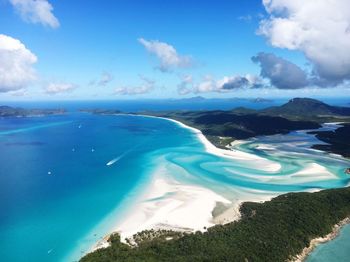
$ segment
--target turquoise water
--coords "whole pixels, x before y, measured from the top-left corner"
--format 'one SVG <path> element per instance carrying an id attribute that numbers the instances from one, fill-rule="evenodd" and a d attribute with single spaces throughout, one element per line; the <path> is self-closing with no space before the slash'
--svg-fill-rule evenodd
<path id="1" fill-rule="evenodd" d="M 306 261 L 309 262 L 348 262 L 350 258 L 350 225 L 346 225 L 340 232 L 339 236 L 333 240 L 322 244 L 316 247 L 314 251 L 307 257 Z"/>
<path id="2" fill-rule="evenodd" d="M 130 116 L 100 116 L 73 113 L 69 115 L 31 118 L 12 118 L 0 119 L 0 220 L 0 237 L 1 243 L 0 256 L 5 261 L 67 261 L 76 260 L 111 230 L 133 204 L 150 182 L 153 174 L 159 166 L 167 166 L 168 174 L 180 182 L 203 186 L 216 192 L 233 201 L 241 194 L 261 194 L 274 195 L 286 192 L 337 187 L 349 185 L 349 179 L 343 171 L 350 163 L 341 158 L 305 148 L 305 146 L 315 142 L 315 138 L 302 132 L 295 132 L 288 135 L 265 137 L 251 140 L 236 148 L 257 155 L 281 165 L 281 171 L 265 171 L 248 164 L 243 160 L 234 161 L 207 153 L 203 145 L 194 133 L 172 122 L 161 119 Z M 315 162 L 334 175 L 324 178 L 314 177 L 292 176 L 302 169 Z M 266 151 L 258 148 L 267 143 L 271 148 Z"/>
<path id="3" fill-rule="evenodd" d="M 188 145 L 197 144 L 191 134 L 180 136 L 176 133 L 178 128 L 171 123 L 163 120 L 128 117 L 101 117 L 85 114 L 75 114 L 66 116 L 31 118 L 0 119 L 0 209 L 0 236 L 1 242 L 0 257 L 5 261 L 60 261 L 78 245 L 85 250 L 93 243 L 108 233 L 110 225 L 106 224 L 105 228 L 99 228 L 90 239 L 80 240 L 85 236 L 101 221 L 119 206 L 128 204 L 148 180 L 148 174 L 154 166 L 146 154 L 152 150 L 175 147 L 179 145 Z M 109 161 L 116 158 L 120 159 L 111 166 L 105 166 Z M 118 216 L 111 222 L 115 223 Z"/>

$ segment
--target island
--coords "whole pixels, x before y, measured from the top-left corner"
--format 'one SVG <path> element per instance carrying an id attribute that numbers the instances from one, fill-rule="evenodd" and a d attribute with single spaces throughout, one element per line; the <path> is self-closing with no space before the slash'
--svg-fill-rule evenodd
<path id="1" fill-rule="evenodd" d="M 314 131 L 309 133 L 315 134 L 318 139 L 326 143 L 326 144 L 315 145 L 311 146 L 316 149 L 333 153 L 338 154 L 339 154 L 345 157 L 350 158 L 350 124 L 348 123 L 342 123 L 339 128 L 338 128 L 334 131 Z"/>
<path id="2" fill-rule="evenodd" d="M 324 190 L 317 192 L 304 192 L 284 194 L 265 202 L 243 202 L 240 207 L 240 219 L 223 225 L 218 225 L 195 232 L 164 230 L 147 230 L 138 233 L 124 242 L 117 233 L 111 234 L 108 238 L 109 247 L 98 249 L 82 258 L 82 262 L 99 261 L 276 261 L 302 261 L 317 243 L 327 241 L 335 237 L 342 226 L 350 222 L 350 187 Z M 258 110 L 239 108 L 228 111 L 219 110 L 211 111 L 177 111 L 155 112 L 133 112 L 127 114 L 145 115 L 172 119 L 198 129 L 216 146 L 224 148 L 236 139 L 245 139 L 263 135 L 283 134 L 297 130 L 315 130 L 310 132 L 327 144 L 314 145 L 314 148 L 340 154 L 347 156 L 349 139 L 349 124 L 342 122 L 350 122 L 350 109 L 345 107 L 334 107 L 313 99 L 303 98 L 296 98 L 281 106 Z M 334 131 L 316 131 L 326 122 L 343 123 Z M 97 109 L 88 111 L 95 114 L 121 114 L 119 110 L 105 110 Z M 217 215 L 221 208 L 216 208 L 212 211 Z"/>
<path id="3" fill-rule="evenodd" d="M 323 123 L 332 122 L 350 122 L 350 108 L 344 107 L 332 106 L 317 100 L 309 98 L 293 98 L 285 104 L 260 110 L 251 109 L 240 107 L 228 111 L 220 110 L 182 111 L 155 111 L 125 112 L 115 109 L 85 109 L 80 111 L 96 114 L 110 115 L 117 114 L 128 114 L 145 115 L 173 119 L 195 128 L 201 131 L 211 143 L 220 148 L 225 148 L 234 140 L 246 139 L 258 136 L 266 135 L 283 134 L 298 130 L 319 129 Z M 325 133 L 317 135 L 320 140 L 327 142 L 323 138 Z M 320 145 L 321 146 L 314 147 L 321 150 L 326 148 Z M 333 153 L 339 153 L 338 149 Z M 328 143 L 333 143 L 329 139 Z"/>
<path id="4" fill-rule="evenodd" d="M 60 115 L 66 113 L 66 109 L 26 109 L 18 107 L 2 106 L 0 106 L 0 117 L 28 117 L 39 116 L 56 115 Z"/>

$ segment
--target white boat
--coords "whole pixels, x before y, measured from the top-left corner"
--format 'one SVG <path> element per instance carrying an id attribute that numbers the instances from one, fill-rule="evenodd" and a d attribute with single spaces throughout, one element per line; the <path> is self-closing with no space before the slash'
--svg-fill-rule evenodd
<path id="1" fill-rule="evenodd" d="M 112 165 L 120 159 L 120 157 L 116 157 L 118 158 L 113 159 L 106 164 L 108 166 Z"/>

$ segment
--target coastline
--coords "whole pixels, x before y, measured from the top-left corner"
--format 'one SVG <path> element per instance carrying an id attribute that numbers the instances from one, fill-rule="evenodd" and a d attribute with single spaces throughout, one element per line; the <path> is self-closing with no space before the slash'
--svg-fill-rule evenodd
<path id="1" fill-rule="evenodd" d="M 238 160 L 245 161 L 249 162 L 249 165 L 253 165 L 262 170 L 270 172 L 276 172 L 281 169 L 281 165 L 258 156 L 233 149 L 231 151 L 231 147 L 244 143 L 244 140 L 236 140 L 231 143 L 226 149 L 222 149 L 217 147 L 210 142 L 199 129 L 186 125 L 180 121 L 169 118 L 163 117 L 144 115 L 131 115 L 133 116 L 138 116 L 152 118 L 163 119 L 175 123 L 183 128 L 190 130 L 195 133 L 197 137 L 205 147 L 206 152 L 222 157 L 228 158 L 234 160 Z M 131 114 L 117 114 L 120 115 L 129 115 Z"/>
<path id="2" fill-rule="evenodd" d="M 110 233 L 92 247 L 88 253 L 96 250 L 100 248 L 105 248 L 109 246 L 108 237 L 114 233 L 119 233 L 121 237 L 121 241 L 126 243 L 126 239 L 130 239 L 135 234 L 143 230 L 158 229 L 162 229 L 186 232 L 204 231 L 210 227 L 219 224 L 225 224 L 240 219 L 240 213 L 239 209 L 241 204 L 246 201 L 266 201 L 275 196 L 274 194 L 266 195 L 257 194 L 252 197 L 251 191 L 244 197 L 241 200 L 233 202 L 204 187 L 182 184 L 168 177 L 166 167 L 161 167 L 155 171 L 149 185 L 139 197 L 137 203 L 131 207 L 121 222 L 114 226 Z M 204 136 L 200 130 L 186 125 L 179 121 L 173 119 L 162 117 L 144 115 L 122 114 L 114 114 L 121 115 L 162 119 L 176 124 L 181 127 L 189 130 L 195 134 L 200 142 L 204 145 L 206 152 L 222 157 L 224 157 L 234 160 L 247 161 L 251 165 L 269 172 L 277 172 L 281 167 L 279 164 L 242 151 L 217 148 Z M 222 205 L 226 208 L 214 217 L 213 212 L 217 205 Z M 232 146 L 237 145 L 245 141 L 233 141 Z"/>
<path id="3" fill-rule="evenodd" d="M 292 262 L 305 262 L 310 253 L 319 245 L 330 241 L 336 238 L 339 234 L 341 230 L 345 225 L 350 224 L 350 217 L 346 217 L 346 218 L 342 220 L 338 223 L 334 225 L 332 231 L 328 234 L 326 236 L 322 237 L 315 238 L 311 240 L 309 246 L 304 248 L 302 252 L 298 255 L 294 257 L 289 261 Z"/>
<path id="4" fill-rule="evenodd" d="M 240 200 L 233 202 L 204 187 L 185 185 L 166 177 L 166 171 L 162 174 L 164 170 L 157 170 L 151 179 L 150 185 L 140 197 L 140 201 L 133 206 L 128 213 L 122 220 L 104 239 L 96 244 L 90 252 L 109 246 L 108 236 L 115 232 L 120 233 L 122 242 L 126 242 L 125 239 L 132 237 L 132 235 L 143 230 L 154 229 L 165 229 L 185 232 L 204 231 L 209 227 L 219 224 L 225 224 L 240 219 L 240 215 L 239 208 L 242 202 L 250 201 L 255 202 L 262 201 L 266 201 L 279 194 L 261 195 L 257 194 L 248 198 L 242 196 Z M 186 125 L 179 121 L 169 118 L 145 115 L 121 114 L 114 114 L 131 116 L 163 119 L 174 123 L 181 127 L 192 131 L 204 146 L 206 152 L 222 157 L 245 162 L 249 165 L 267 172 L 278 172 L 281 168 L 280 164 L 258 156 L 230 148 L 241 144 L 245 141 L 238 140 L 234 141 L 228 149 L 222 149 L 215 146 L 206 138 L 200 130 Z M 213 212 L 218 204 L 223 205 L 225 209 L 218 214 L 214 215 Z M 306 173 L 314 173 L 320 169 L 315 166 L 311 166 Z M 188 214 L 195 214 L 195 219 Z M 169 197 L 173 192 L 177 192 Z M 197 217 L 201 217 L 200 222 Z"/>

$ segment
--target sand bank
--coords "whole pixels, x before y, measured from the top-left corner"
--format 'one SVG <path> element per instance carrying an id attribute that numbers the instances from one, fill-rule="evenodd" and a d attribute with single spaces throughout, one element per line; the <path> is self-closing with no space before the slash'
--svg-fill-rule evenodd
<path id="1" fill-rule="evenodd" d="M 194 231 L 198 230 L 202 231 L 215 224 L 223 224 L 240 219 L 239 207 L 242 202 L 249 201 L 266 201 L 277 195 L 283 193 L 265 192 L 254 192 L 254 190 L 242 189 L 234 199 L 229 200 L 210 190 L 204 187 L 182 184 L 171 178 L 166 167 L 161 166 L 155 173 L 149 186 L 143 195 L 140 196 L 136 204 L 132 206 L 121 222 L 115 226 L 114 231 L 120 233 L 122 241 L 133 236 L 136 233 L 148 229 L 168 229 L 186 231 Z M 232 148 L 228 150 L 216 148 L 202 133 L 200 130 L 190 127 L 178 121 L 167 118 L 153 116 L 141 115 L 143 117 L 156 118 L 160 118 L 171 121 L 184 128 L 189 129 L 196 134 L 208 153 L 238 161 L 248 165 L 253 168 L 273 173 L 278 172 L 281 168 L 280 164 L 258 156 L 238 150 L 233 148 L 246 141 L 235 141 L 231 144 Z M 316 164 L 311 164 L 303 170 L 290 176 L 279 177 L 280 182 L 284 179 L 290 180 L 293 175 L 293 180 L 307 181 L 311 180 L 315 173 L 319 175 L 318 179 L 328 179 L 333 175 L 321 166 Z M 218 203 L 226 207 L 218 214 L 213 217 L 213 211 Z M 108 246 L 106 238 L 94 248 L 104 247 Z M 277 177 L 255 177 L 259 180 L 267 179 L 272 181 Z"/>

